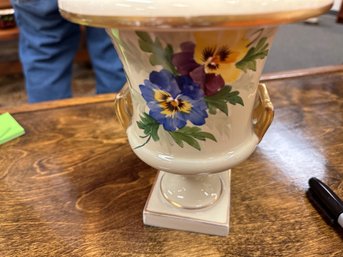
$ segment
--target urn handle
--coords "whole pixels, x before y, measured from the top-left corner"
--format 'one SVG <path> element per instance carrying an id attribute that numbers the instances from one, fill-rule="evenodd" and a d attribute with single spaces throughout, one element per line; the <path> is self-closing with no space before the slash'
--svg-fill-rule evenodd
<path id="1" fill-rule="evenodd" d="M 127 129 L 130 125 L 133 112 L 132 102 L 129 87 L 127 83 L 126 83 L 122 89 L 116 96 L 115 102 L 114 105 L 116 116 L 119 122 L 124 129 Z"/>
<path id="2" fill-rule="evenodd" d="M 269 96 L 269 94 L 265 84 L 259 84 L 258 88 L 257 97 L 252 115 L 253 119 L 254 130 L 259 139 L 259 143 L 260 142 L 270 125 L 273 119 L 274 115 L 274 108 Z M 131 97 L 128 85 L 126 84 L 122 90 L 117 94 L 114 105 L 117 118 L 120 123 L 124 129 L 127 129 L 131 122 L 133 111 Z"/>
<path id="3" fill-rule="evenodd" d="M 260 83 L 258 86 L 257 98 L 255 104 L 252 117 L 253 117 L 253 120 L 254 130 L 259 139 L 259 143 L 261 141 L 267 130 L 271 124 L 274 116 L 274 108 L 269 96 L 269 94 L 267 88 L 265 84 Z"/>

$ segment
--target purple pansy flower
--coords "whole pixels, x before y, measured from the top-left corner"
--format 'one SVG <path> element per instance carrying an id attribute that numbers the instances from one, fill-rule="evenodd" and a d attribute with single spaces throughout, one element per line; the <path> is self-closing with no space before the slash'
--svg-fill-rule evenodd
<path id="1" fill-rule="evenodd" d="M 158 72 L 154 71 L 150 73 L 149 80 L 145 80 L 143 85 L 140 85 L 140 89 L 143 97 L 147 103 L 150 110 L 148 114 L 158 122 L 163 125 L 164 129 L 168 131 L 174 131 L 187 125 L 187 121 L 199 126 L 205 124 L 205 120 L 208 116 L 207 111 L 207 106 L 204 100 L 204 91 L 188 76 L 175 76 L 170 72 L 166 70 L 162 70 Z"/>
<path id="2" fill-rule="evenodd" d="M 216 69 L 215 65 L 218 65 L 215 63 L 209 62 L 205 68 L 205 64 L 198 64 L 194 59 L 195 44 L 192 42 L 185 42 L 180 45 L 182 51 L 173 55 L 172 63 L 176 66 L 178 72 L 182 75 L 189 75 L 193 80 L 195 82 L 201 86 L 207 96 L 213 95 L 223 88 L 225 84 L 224 80 L 220 75 L 213 73 L 208 73 L 204 71 L 207 69 Z M 210 58 L 209 54 L 211 49 L 204 49 L 204 55 L 205 61 Z M 213 65 L 213 67 L 210 66 Z"/>

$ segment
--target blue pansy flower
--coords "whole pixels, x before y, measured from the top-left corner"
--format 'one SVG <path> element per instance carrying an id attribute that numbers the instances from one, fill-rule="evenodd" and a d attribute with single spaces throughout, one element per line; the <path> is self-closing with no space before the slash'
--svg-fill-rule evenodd
<path id="1" fill-rule="evenodd" d="M 204 100 L 204 93 L 200 86 L 194 82 L 188 75 L 180 76 L 175 76 L 170 72 L 166 70 L 162 70 L 158 72 L 154 71 L 150 73 L 149 80 L 145 80 L 144 85 L 140 85 L 140 89 L 143 97 L 147 103 L 150 110 L 148 114 L 159 123 L 163 125 L 164 129 L 168 131 L 174 131 L 187 125 L 187 120 L 198 126 L 205 124 L 205 120 L 208 116 L 207 111 L 207 106 Z"/>

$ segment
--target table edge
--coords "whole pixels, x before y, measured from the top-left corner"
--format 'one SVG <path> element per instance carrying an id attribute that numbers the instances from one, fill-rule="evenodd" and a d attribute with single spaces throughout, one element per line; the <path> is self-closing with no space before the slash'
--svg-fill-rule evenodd
<path id="1" fill-rule="evenodd" d="M 55 109 L 64 108 L 82 105 L 102 103 L 109 102 L 114 102 L 116 94 L 112 93 L 110 94 L 101 94 L 93 96 L 81 97 L 49 101 L 37 103 L 18 105 L 20 106 L 8 107 L 0 108 L 0 114 L 3 113 L 8 112 L 12 114 L 23 113 L 48 110 Z"/>
<path id="2" fill-rule="evenodd" d="M 81 105 L 101 103 L 109 102 L 113 102 L 115 98 L 116 94 L 101 94 L 94 96 L 85 97 L 81 97 L 51 101 L 31 104 L 24 104 L 19 106 L 9 107 L 0 108 L 0 114 L 3 113 L 8 112 L 13 114 L 39 111 L 69 107 Z M 343 64 L 341 65 L 335 65 L 293 70 L 278 72 L 268 73 L 261 75 L 261 82 L 266 82 L 276 80 L 281 80 L 293 78 L 310 76 L 338 72 L 343 72 Z"/>
<path id="3" fill-rule="evenodd" d="M 262 74 L 261 78 L 261 82 L 263 82 L 277 80 L 287 79 L 299 77 L 303 77 L 330 73 L 339 72 L 343 71 L 343 64 L 342 64 L 337 65 L 324 66 L 316 67 L 303 69 L 299 69 L 286 71 L 277 72 Z"/>

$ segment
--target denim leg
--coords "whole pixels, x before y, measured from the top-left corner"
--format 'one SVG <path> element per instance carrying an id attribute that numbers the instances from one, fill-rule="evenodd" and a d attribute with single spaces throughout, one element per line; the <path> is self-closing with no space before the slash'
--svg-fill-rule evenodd
<path id="1" fill-rule="evenodd" d="M 110 38 L 104 29 L 95 28 L 87 27 L 87 42 L 89 54 L 92 62 L 93 68 L 95 72 L 96 78 L 96 93 L 105 93 L 116 92 L 120 90 L 126 81 L 126 80 L 122 65 L 114 48 L 112 42 Z"/>
<path id="2" fill-rule="evenodd" d="M 25 76 L 26 86 L 29 102 L 36 102 L 71 97 L 71 85 L 72 65 L 73 59 L 78 48 L 80 39 L 80 31 L 79 26 L 71 23 L 63 19 L 59 13 L 56 0 L 11 0 L 13 6 L 15 10 L 16 21 L 20 30 L 19 52 Z"/>

